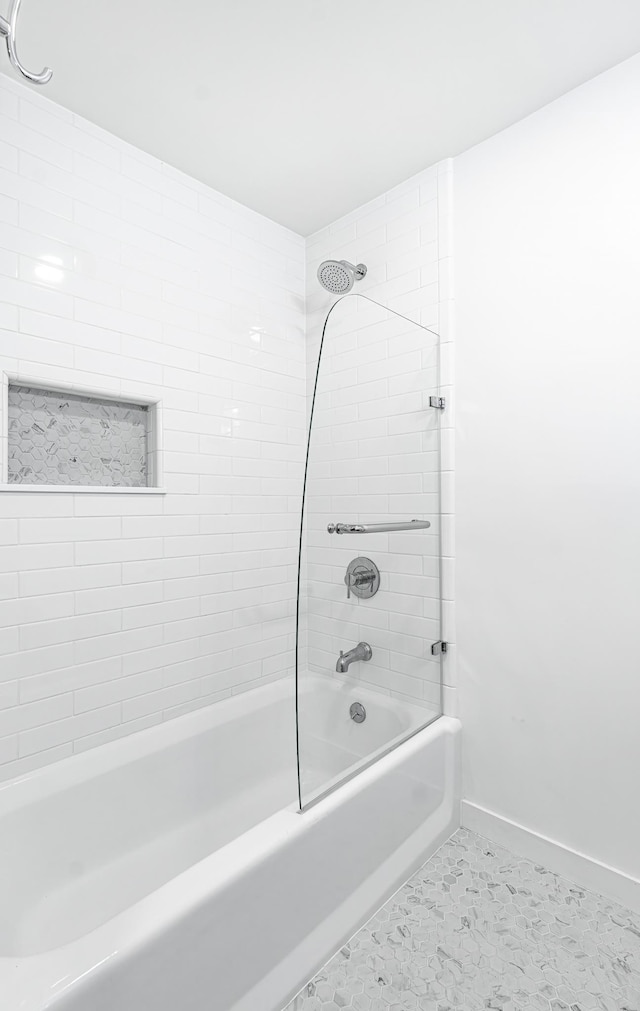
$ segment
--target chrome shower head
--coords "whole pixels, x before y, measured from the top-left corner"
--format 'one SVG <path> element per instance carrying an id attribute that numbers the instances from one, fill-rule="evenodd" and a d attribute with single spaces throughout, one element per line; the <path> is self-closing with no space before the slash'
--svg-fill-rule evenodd
<path id="1" fill-rule="evenodd" d="M 364 264 L 353 265 L 347 261 L 328 260 L 321 263 L 317 271 L 317 277 L 323 287 L 328 291 L 334 294 L 345 294 L 350 291 L 356 280 L 360 280 L 366 275 L 367 269 Z"/>

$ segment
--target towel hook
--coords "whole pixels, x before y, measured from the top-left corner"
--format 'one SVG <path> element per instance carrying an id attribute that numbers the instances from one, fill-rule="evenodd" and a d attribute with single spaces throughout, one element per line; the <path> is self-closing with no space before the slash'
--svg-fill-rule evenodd
<path id="1" fill-rule="evenodd" d="M 39 74 L 34 74 L 26 70 L 21 63 L 17 53 L 16 44 L 16 27 L 21 0 L 10 0 L 8 19 L 0 16 L 0 36 L 5 36 L 9 59 L 12 65 L 24 78 L 33 83 L 42 85 L 48 83 L 52 76 L 52 71 L 47 67 Z"/>

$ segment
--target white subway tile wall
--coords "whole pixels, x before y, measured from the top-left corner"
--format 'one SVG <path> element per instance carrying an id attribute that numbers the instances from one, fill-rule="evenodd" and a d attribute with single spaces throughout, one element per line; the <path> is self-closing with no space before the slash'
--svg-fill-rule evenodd
<path id="1" fill-rule="evenodd" d="M 326 331 L 310 449 L 303 577 L 306 598 L 301 623 L 305 633 L 301 664 L 315 672 L 333 673 L 340 648 L 347 650 L 363 639 L 373 647 L 373 660 L 353 666 L 348 673 L 382 691 L 436 708 L 441 701 L 440 664 L 431 657 L 431 644 L 442 636 L 451 646 L 443 664 L 443 704 L 446 713 L 455 714 L 455 630 L 453 624 L 453 397 L 453 302 L 451 229 L 452 163 L 448 160 L 420 174 L 313 235 L 307 242 L 307 392 L 311 399 L 323 322 L 335 298 L 321 288 L 315 274 L 321 260 L 340 259 L 365 263 L 369 270 L 351 294 L 365 295 L 437 332 L 440 339 L 360 298 L 349 297 L 335 308 Z M 336 537 L 326 534 L 327 521 L 396 521 L 414 518 L 431 519 L 429 532 Z M 371 600 L 347 599 L 344 577 L 349 560 L 362 555 L 370 557 L 382 571 L 381 589 Z M 442 427 L 442 516 L 438 517 L 438 421 Z M 448 404 L 443 414 L 429 407 L 429 396 L 440 393 Z M 439 520 L 444 554 L 441 570 L 438 558 Z"/>
<path id="2" fill-rule="evenodd" d="M 5 779 L 280 677 L 292 676 L 298 528 L 307 420 L 322 320 L 334 300 L 316 284 L 315 269 L 324 257 L 366 261 L 370 272 L 355 289 L 440 332 L 441 390 L 449 402 L 443 418 L 442 539 L 443 636 L 453 645 L 453 484 L 451 163 L 442 163 L 360 208 L 307 240 L 253 213 L 0 74 L 0 372 L 63 388 L 72 385 L 108 395 L 161 401 L 165 494 L 0 493 L 0 779 Z M 325 469 L 309 476 L 319 483 L 329 474 L 344 477 L 343 494 L 326 502 L 335 519 L 363 518 L 383 508 L 394 518 L 430 515 L 437 485 L 431 414 L 423 408 L 434 374 L 435 348 L 418 329 L 396 327 L 363 307 L 352 318 L 336 309 L 335 352 L 328 356 L 332 387 L 316 415 Z M 437 558 L 415 534 L 330 550 L 313 534 L 307 556 L 314 568 L 308 660 L 315 669 L 333 670 L 336 645 L 349 646 L 357 630 L 376 625 L 376 661 L 367 670 L 377 689 L 431 704 L 437 699 L 439 678 L 427 650 L 438 618 Z M 351 555 L 372 554 L 384 572 L 381 595 L 361 607 L 356 627 L 345 610 L 344 568 Z M 455 713 L 455 646 L 444 663 L 444 711 Z M 345 447 L 354 418 L 359 428 L 355 454 Z"/>
<path id="3" fill-rule="evenodd" d="M 0 492 L 0 778 L 5 779 L 292 672 L 298 526 L 305 430 L 304 239 L 139 151 L 0 74 L 0 371 L 52 384 L 72 385 L 124 398 L 162 400 L 165 495 Z"/>

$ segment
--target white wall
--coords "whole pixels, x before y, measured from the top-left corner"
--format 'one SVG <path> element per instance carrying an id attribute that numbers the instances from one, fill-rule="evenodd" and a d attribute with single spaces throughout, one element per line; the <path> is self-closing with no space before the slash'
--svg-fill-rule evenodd
<path id="1" fill-rule="evenodd" d="M 467 800 L 631 875 L 640 876 L 640 807 L 638 797 L 640 758 L 640 653 L 637 634 L 640 611 L 640 137 L 640 57 L 635 57 L 455 160 L 455 207 L 457 387 L 457 607 L 461 712 L 465 730 L 465 792 Z"/>
<path id="2" fill-rule="evenodd" d="M 0 80 L 0 370 L 127 395 L 160 396 L 163 403 L 166 495 L 0 494 L 0 778 L 11 776 L 292 671 L 296 553 L 305 418 L 304 240 L 124 143 L 4 76 Z M 46 285 L 35 274 L 40 263 L 56 264 L 64 276 Z"/>
<path id="3" fill-rule="evenodd" d="M 315 274 L 322 259 L 343 259 L 367 264 L 368 273 L 353 289 L 441 333 L 442 389 L 450 406 L 441 418 L 428 404 L 429 395 L 437 392 L 438 338 L 359 299 L 341 302 L 333 312 L 326 334 L 310 455 L 305 576 L 309 608 L 309 668 L 332 673 L 340 648 L 348 649 L 362 639 L 372 644 L 373 660 L 352 667 L 349 673 L 381 690 L 435 707 L 440 705 L 440 663 L 432 660 L 430 646 L 440 635 L 437 424 L 443 426 L 444 635 L 453 645 L 444 667 L 446 711 L 454 712 L 455 659 L 452 596 L 452 434 L 453 428 L 450 263 L 451 245 L 450 226 L 451 162 L 424 171 L 311 236 L 307 243 L 307 300 L 308 388 L 312 392 L 322 324 L 336 298 L 322 289 Z M 394 521 L 416 517 L 432 519 L 432 529 L 426 533 L 331 537 L 326 532 L 327 520 Z M 360 554 L 371 557 L 381 569 L 381 591 L 371 600 L 346 599 L 344 576 L 348 562 Z"/>

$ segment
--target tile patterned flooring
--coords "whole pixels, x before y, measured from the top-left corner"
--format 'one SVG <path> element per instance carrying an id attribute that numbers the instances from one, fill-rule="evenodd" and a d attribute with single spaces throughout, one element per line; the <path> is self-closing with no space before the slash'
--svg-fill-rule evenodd
<path id="1" fill-rule="evenodd" d="M 541 867 L 519 857 L 466 830 L 459 830 L 326 965 L 284 1011 L 437 1011 L 498 1009 L 502 1011 L 640 1011 L 640 916 Z"/>

